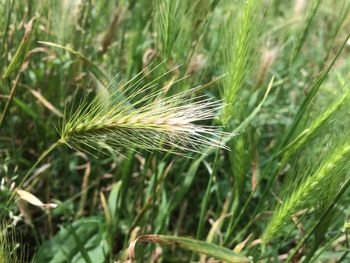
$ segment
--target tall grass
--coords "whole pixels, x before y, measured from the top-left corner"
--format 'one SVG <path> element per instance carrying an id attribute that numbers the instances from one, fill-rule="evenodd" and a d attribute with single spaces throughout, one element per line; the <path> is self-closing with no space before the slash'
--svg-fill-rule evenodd
<path id="1" fill-rule="evenodd" d="M 217 260 L 232 262 L 349 262 L 348 224 L 350 139 L 349 135 L 348 38 L 350 5 L 348 1 L 206 0 L 184 1 L 158 0 L 122 0 L 26 1 L 0 0 L 0 214 L 5 226 L 12 226 L 13 234 L 0 232 L 0 262 L 127 262 L 210 262 Z"/>
<path id="2" fill-rule="evenodd" d="M 28 261 L 27 248 L 23 248 L 25 247 L 18 244 L 20 243 L 16 242 L 13 231 L 12 233 L 10 228 L 2 227 L 0 234 L 0 262 L 3 263 L 15 263 L 26 262 Z"/>

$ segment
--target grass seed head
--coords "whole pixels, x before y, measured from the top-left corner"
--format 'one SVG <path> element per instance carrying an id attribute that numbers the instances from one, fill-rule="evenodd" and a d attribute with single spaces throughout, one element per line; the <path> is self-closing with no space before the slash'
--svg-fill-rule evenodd
<path id="1" fill-rule="evenodd" d="M 190 90 L 167 97 L 159 98 L 159 91 L 152 91 L 152 86 L 145 86 L 139 89 L 135 83 L 136 79 L 121 87 L 112 82 L 109 87 L 111 97 L 107 100 L 97 96 L 91 101 L 83 100 L 74 113 L 66 117 L 62 124 L 60 141 L 72 147 L 81 149 L 82 145 L 89 149 L 108 148 L 118 152 L 122 149 L 134 149 L 157 150 L 182 154 L 188 152 L 200 152 L 204 148 L 210 146 L 219 147 L 222 134 L 218 128 L 197 123 L 207 121 L 215 117 L 216 110 L 220 107 L 220 103 L 211 101 L 203 96 L 194 101 L 190 96 L 196 90 Z M 120 96 L 119 90 L 124 90 L 125 97 Z"/>

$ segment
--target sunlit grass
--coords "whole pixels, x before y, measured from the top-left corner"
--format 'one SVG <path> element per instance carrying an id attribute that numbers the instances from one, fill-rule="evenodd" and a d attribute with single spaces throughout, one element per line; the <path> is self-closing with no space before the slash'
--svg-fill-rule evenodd
<path id="1" fill-rule="evenodd" d="M 0 0 L 0 218 L 10 233 L 1 228 L 0 243 L 0 262 L 23 262 L 32 260 L 36 262 L 123 262 L 134 259 L 138 262 L 210 262 L 215 259 L 231 262 L 349 262 L 348 226 L 350 137 L 348 36 L 350 3 L 346 1 L 320 0 L 307 1 L 207 0 L 182 1 L 162 0 L 120 0 L 29 1 Z"/>

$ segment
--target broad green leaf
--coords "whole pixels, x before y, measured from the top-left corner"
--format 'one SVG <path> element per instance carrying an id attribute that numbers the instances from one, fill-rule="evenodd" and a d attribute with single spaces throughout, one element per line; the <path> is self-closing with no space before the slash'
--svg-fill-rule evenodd
<path id="1" fill-rule="evenodd" d="M 76 263 L 85 263 L 86 261 L 84 258 L 88 257 L 92 263 L 102 263 L 106 262 L 106 255 L 108 254 L 109 250 L 106 240 L 104 238 L 104 234 L 102 231 L 102 222 L 100 218 L 94 217 L 82 218 L 76 221 L 72 224 L 62 228 L 51 240 L 46 242 L 40 247 L 36 258 L 36 262 L 57 263 L 69 262 Z M 77 237 L 78 239 L 81 242 L 77 242 Z M 82 254 L 86 253 L 86 255 Z"/>
<path id="2" fill-rule="evenodd" d="M 134 242 L 130 244 L 129 251 L 130 255 L 129 256 L 133 258 L 134 256 L 134 250 L 137 242 L 144 242 L 157 243 L 161 245 L 175 245 L 179 247 L 193 252 L 205 254 L 214 258 L 228 262 L 234 263 L 241 262 L 249 262 L 248 258 L 232 251 L 224 247 L 214 244 L 203 241 L 193 239 L 189 238 L 169 236 L 163 235 L 144 235 L 137 238 Z"/>

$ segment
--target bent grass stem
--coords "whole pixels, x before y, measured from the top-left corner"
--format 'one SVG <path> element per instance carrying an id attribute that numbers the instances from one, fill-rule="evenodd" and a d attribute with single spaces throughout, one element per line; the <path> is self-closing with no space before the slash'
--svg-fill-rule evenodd
<path id="1" fill-rule="evenodd" d="M 25 182 L 29 177 L 32 173 L 35 168 L 46 158 L 48 154 L 52 152 L 57 146 L 63 143 L 62 140 L 59 140 L 50 146 L 43 152 L 42 153 L 37 160 L 27 172 L 21 181 L 13 192 L 11 196 L 6 205 L 8 207 L 11 203 L 13 200 L 15 196 L 17 191 L 16 190 L 21 188 Z"/>

